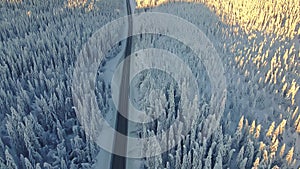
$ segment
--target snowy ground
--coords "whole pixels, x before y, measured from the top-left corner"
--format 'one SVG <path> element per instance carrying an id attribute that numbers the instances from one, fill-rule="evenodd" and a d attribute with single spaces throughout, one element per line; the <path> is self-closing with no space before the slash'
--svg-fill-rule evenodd
<path id="1" fill-rule="evenodd" d="M 115 74 L 115 71 L 119 66 L 122 71 L 122 58 L 125 52 L 126 40 L 123 40 L 120 47 L 119 45 L 118 47 L 113 49 L 113 52 L 109 54 L 108 59 L 103 68 L 102 67 L 100 71 L 101 73 L 102 71 L 103 75 L 102 77 L 106 85 L 107 85 L 113 88 L 115 88 L 111 90 L 117 91 L 115 92 L 119 94 L 118 89 L 120 84 L 112 84 L 112 79 Z M 111 164 L 111 153 L 106 151 L 102 149 L 100 149 L 100 151 L 96 157 L 95 159 L 96 163 L 93 166 L 94 168 L 109 169 Z M 116 111 L 112 111 L 108 113 L 107 112 L 106 119 L 110 125 L 114 127 L 116 122 Z M 140 168 L 141 163 L 140 160 L 130 159 L 128 159 L 127 164 L 127 168 Z M 135 6 L 135 2 L 134 0 L 130 0 L 131 8 L 132 12 L 130 13 L 134 14 Z M 135 133 L 136 130 L 134 126 L 129 126 L 129 133 Z M 124 24 L 124 35 L 127 35 L 128 30 L 128 26 Z M 124 3 L 124 9 L 128 9 L 126 7 L 126 3 Z M 121 79 L 121 77 L 116 77 L 116 79 Z M 111 103 L 113 103 L 112 99 L 111 101 L 110 99 Z M 121 75 L 123 74 L 119 74 L 117 75 Z"/>

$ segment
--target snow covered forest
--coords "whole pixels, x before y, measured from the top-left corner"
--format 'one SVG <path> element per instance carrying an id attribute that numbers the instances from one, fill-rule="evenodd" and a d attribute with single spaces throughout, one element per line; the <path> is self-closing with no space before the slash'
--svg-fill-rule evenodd
<path id="1" fill-rule="evenodd" d="M 300 32 L 300 3 L 296 0 L 283 1 L 279 0 L 268 0 L 263 4 L 259 0 L 249 3 L 243 0 L 189 0 L 185 1 L 143 0 L 136 0 L 137 6 L 135 13 L 149 12 L 153 11 L 172 14 L 181 17 L 194 24 L 205 33 L 216 49 L 224 65 L 227 85 L 227 98 L 221 122 L 213 131 L 208 130 L 209 110 L 215 108 L 210 106 L 211 85 L 203 63 L 198 59 L 189 47 L 176 40 L 166 36 L 151 34 L 144 34 L 133 37 L 132 53 L 142 49 L 153 48 L 163 49 L 174 53 L 188 65 L 197 79 L 199 87 L 199 97 L 188 100 L 186 94 L 189 90 L 188 85 L 176 83 L 170 75 L 158 70 L 149 70 L 139 73 L 131 83 L 131 102 L 137 107 L 151 114 L 156 113 L 161 115 L 152 123 L 128 123 L 132 130 L 130 135 L 143 138 L 165 131 L 178 119 L 184 123 L 171 129 L 176 133 L 192 126 L 188 135 L 182 135 L 182 140 L 173 148 L 158 156 L 139 159 L 136 168 L 199 169 L 242 168 L 273 168 L 300 168 L 300 162 Z M 0 169 L 11 169 L 94 168 L 103 169 L 99 155 L 103 150 L 86 134 L 75 113 L 71 90 L 73 70 L 79 52 L 92 34 L 107 23 L 126 14 L 124 0 L 84 0 L 80 1 L 66 0 L 51 0 L 9 1 L 1 0 L 0 5 L 0 112 Z M 96 82 L 96 94 L 99 107 L 112 126 L 116 109 L 112 104 L 110 79 L 118 61 L 118 55 L 122 50 L 123 41 L 107 53 Z M 198 115 L 191 121 L 187 121 L 181 114 L 184 109 Z M 167 142 L 173 145 L 177 140 L 170 135 Z M 134 67 L 143 63 L 133 63 Z"/>
<path id="2" fill-rule="evenodd" d="M 79 4 L 58 0 L 44 1 L 35 0 L 19 2 L 0 1 L 0 59 L 1 80 L 0 85 L 0 117 L 1 121 L 0 158 L 0 169 L 13 169 L 18 168 L 22 169 L 43 168 L 49 169 L 56 168 L 64 169 L 91 168 L 93 161 L 99 150 L 95 143 L 89 140 L 78 121 L 72 106 L 71 84 L 73 65 L 82 46 L 93 33 L 108 22 L 124 15 L 123 1 L 92 1 L 88 4 Z"/>

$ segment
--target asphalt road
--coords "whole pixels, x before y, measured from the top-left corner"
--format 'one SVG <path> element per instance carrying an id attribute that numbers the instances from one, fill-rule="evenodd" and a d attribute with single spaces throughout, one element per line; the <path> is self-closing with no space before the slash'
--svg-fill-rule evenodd
<path id="1" fill-rule="evenodd" d="M 116 123 L 116 131 L 123 134 L 123 135 L 127 135 L 128 131 L 128 120 L 121 115 L 119 111 L 123 111 L 124 115 L 128 115 L 129 91 L 129 87 L 130 81 L 129 83 L 130 69 L 130 58 L 129 58 L 124 61 L 123 68 L 122 77 L 120 87 L 119 102 Z M 117 135 L 115 135 L 114 144 L 114 152 L 118 151 L 123 153 L 121 154 L 126 154 L 127 150 L 127 140 L 126 138 L 122 138 Z M 127 158 L 125 157 L 119 156 L 115 154 L 112 154 L 111 167 L 111 169 L 125 169 L 126 167 L 126 162 Z M 128 16 L 129 14 L 128 21 L 128 35 L 132 35 L 132 22 L 131 11 L 130 0 L 126 0 L 127 12 Z M 124 59 L 131 54 L 132 41 L 132 37 L 131 36 L 127 38 Z"/>

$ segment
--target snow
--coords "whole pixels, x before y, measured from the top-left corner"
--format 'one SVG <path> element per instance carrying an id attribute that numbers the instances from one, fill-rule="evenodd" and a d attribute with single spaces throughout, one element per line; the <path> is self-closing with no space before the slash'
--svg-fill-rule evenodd
<path id="1" fill-rule="evenodd" d="M 126 40 L 123 40 L 120 46 L 111 50 L 114 50 L 107 56 L 108 60 L 103 67 L 101 71 L 103 74 L 103 79 L 105 83 L 106 84 L 110 86 L 111 86 L 112 90 L 116 91 L 116 93 L 119 93 L 118 89 L 121 87 L 118 87 L 120 82 L 118 83 L 112 83 L 112 79 L 118 67 L 119 67 L 121 71 L 123 66 L 122 64 L 123 62 L 119 63 L 124 55 L 125 51 L 126 44 Z M 111 158 L 112 154 L 101 148 L 98 154 L 95 159 L 96 163 L 93 166 L 93 168 L 98 169 L 99 167 L 102 169 L 110 169 L 111 162 Z M 105 120 L 112 126 L 115 126 L 116 120 L 116 111 L 110 111 L 112 112 L 106 114 Z M 124 30 L 123 37 L 127 37 L 128 28 L 128 24 L 124 25 Z M 131 3 L 132 13 L 133 13 L 135 8 L 135 4 L 134 0 L 131 0 L 130 3 Z M 113 102 L 113 100 L 108 100 L 112 103 L 110 104 L 118 105 L 118 103 L 117 102 Z M 124 1 L 124 5 L 123 6 L 125 12 L 127 8 L 125 0 Z M 107 137 L 101 137 L 101 139 L 107 139 Z M 119 54 L 115 55 L 113 55 L 117 52 Z M 137 162 L 134 162 L 135 166 Z M 105 142 L 110 141 L 109 139 Z M 122 78 L 117 78 L 120 79 Z"/>
<path id="2" fill-rule="evenodd" d="M 252 168 L 255 159 L 261 159 L 260 168 L 271 168 L 277 164 L 281 168 L 300 168 L 300 142 L 299 127 L 300 111 L 293 113 L 300 104 L 299 86 L 300 82 L 300 36 L 293 34 L 294 28 L 299 28 L 299 16 L 292 15 L 300 10 L 297 5 L 291 11 L 277 12 L 287 10 L 292 3 L 280 2 L 278 10 L 266 10 L 266 7 L 277 8 L 275 4 L 269 3 L 255 16 L 261 19 L 250 16 L 248 10 L 260 11 L 253 2 L 230 4 L 221 8 L 226 2 L 210 0 L 196 0 L 207 4 L 173 2 L 164 4 L 165 0 L 143 0 L 150 8 L 137 10 L 135 0 L 130 0 L 132 12 L 155 11 L 177 15 L 194 24 L 211 40 L 222 60 L 227 82 L 227 96 L 225 111 L 220 126 L 214 122 L 214 116 L 210 116 L 211 110 L 219 111 L 209 103 L 215 90 L 209 78 L 210 74 L 206 69 L 205 64 L 221 66 L 215 62 L 199 62 L 187 46 L 163 34 L 134 36 L 133 40 L 131 66 L 130 106 L 129 127 L 128 155 L 143 153 L 145 147 L 152 144 L 145 153 L 157 153 L 178 143 L 177 147 L 151 158 L 128 158 L 126 168 L 209 168 L 222 166 L 226 168 Z M 90 139 L 85 127 L 90 127 L 90 116 L 83 121 L 76 111 L 86 103 L 76 104 L 81 99 L 72 99 L 71 87 L 76 78 L 72 77 L 77 55 L 89 37 L 106 23 L 127 14 L 125 0 L 105 0 L 87 1 L 95 7 L 88 11 L 89 5 L 81 8 L 67 8 L 66 1 L 45 1 L 41 3 L 35 0 L 16 4 L 0 2 L 1 15 L 0 20 L 0 74 L 1 78 L 0 89 L 0 134 L 0 168 L 6 168 L 10 165 L 20 168 L 41 168 L 88 168 L 92 167 L 102 169 L 111 168 L 111 154 L 98 146 L 99 140 Z M 108 52 L 102 66 L 98 71 L 99 75 L 96 84 L 91 81 L 84 81 L 84 85 L 75 85 L 82 93 L 86 87 L 96 85 L 97 100 L 90 102 L 94 106 L 98 104 L 107 125 L 97 137 L 112 148 L 114 133 L 110 126 L 114 127 L 116 122 L 116 107 L 118 99 L 113 103 L 111 92 L 118 93 L 122 72 L 122 59 L 125 49 L 128 24 L 122 24 L 121 31 L 103 38 L 108 41 L 119 35 L 125 39 Z M 153 64 L 152 59 L 138 56 L 152 48 L 165 50 L 179 56 L 191 69 L 192 73 L 196 75 L 199 86 L 199 94 L 182 80 L 172 76 L 175 72 L 184 73 L 179 65 L 166 62 L 164 56 L 155 59 L 161 64 L 171 66 L 174 70 L 169 75 L 161 69 L 134 73 L 149 64 Z M 264 151 L 271 155 L 270 148 L 279 141 L 278 150 L 284 143 L 287 147 L 281 158 L 277 153 L 273 160 L 262 162 Z M 277 129 L 283 120 L 286 124 L 283 133 L 269 137 L 264 135 L 273 121 Z M 224 11 L 232 15 L 229 22 L 219 20 L 211 8 Z M 287 165 L 286 154 L 294 146 L 294 159 L 298 160 L 295 166 Z M 136 139 L 157 136 L 157 141 L 136 145 Z M 88 67 L 95 73 L 99 67 L 98 63 Z M 232 23 L 235 17 L 240 17 L 239 26 Z M 167 24 L 175 26 L 170 31 L 180 27 L 174 21 Z M 159 25 L 157 18 L 145 20 Z M 260 141 L 266 144 L 265 148 L 259 148 Z M 140 123 L 141 119 L 147 122 L 157 119 L 152 123 Z M 190 133 L 184 134 L 188 127 L 192 127 Z M 236 129 L 243 115 L 241 122 L 243 127 Z M 158 135 L 169 130 L 169 135 Z M 207 131 L 211 127 L 215 128 L 215 132 Z M 198 41 L 194 45 L 200 46 L 202 42 Z M 188 116 L 196 115 L 191 121 Z M 232 12 L 230 6 L 235 10 L 241 12 Z M 85 96 L 86 101 L 93 97 Z M 133 112 L 134 107 L 141 111 Z M 172 125 L 179 120 L 180 124 Z M 163 144 L 157 144 L 161 139 Z M 260 136 L 253 136 L 260 132 Z M 147 114 L 150 118 L 144 119 Z"/>

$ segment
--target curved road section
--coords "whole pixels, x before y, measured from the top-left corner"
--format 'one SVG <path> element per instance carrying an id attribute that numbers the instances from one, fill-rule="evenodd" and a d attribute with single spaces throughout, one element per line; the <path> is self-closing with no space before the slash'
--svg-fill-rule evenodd
<path id="1" fill-rule="evenodd" d="M 130 71 L 130 56 L 127 60 L 125 58 L 131 54 L 132 41 L 132 37 L 130 36 L 129 36 L 126 41 L 126 47 L 124 57 L 123 71 L 122 76 L 120 87 L 119 104 L 117 115 L 116 123 L 116 127 L 115 128 L 117 132 L 119 132 L 124 135 L 127 135 L 128 131 L 128 121 L 125 117 L 128 117 L 129 90 L 129 86 L 130 82 L 129 83 Z M 127 152 L 127 141 L 126 137 L 120 137 L 116 133 L 114 141 L 114 151 L 112 152 L 122 152 L 122 154 L 126 154 Z M 126 167 L 126 162 L 127 158 L 123 156 L 119 156 L 115 154 L 112 154 L 111 167 L 111 169 L 125 169 Z M 132 15 L 131 17 L 132 12 L 131 11 L 130 0 L 126 0 L 127 13 L 129 17 L 128 18 L 128 35 L 132 35 Z M 122 116 L 120 112 L 122 112 L 124 116 L 124 117 Z"/>

